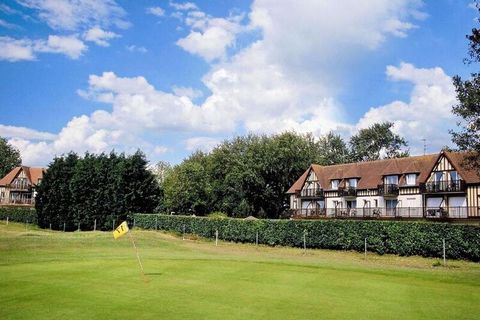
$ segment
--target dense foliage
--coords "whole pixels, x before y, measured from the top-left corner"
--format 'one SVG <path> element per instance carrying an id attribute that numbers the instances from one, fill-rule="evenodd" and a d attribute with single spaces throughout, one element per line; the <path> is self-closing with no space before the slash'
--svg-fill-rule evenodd
<path id="1" fill-rule="evenodd" d="M 374 124 L 367 128 L 361 129 L 357 134 L 353 135 L 350 139 L 351 155 L 350 160 L 353 162 L 377 160 L 383 158 L 396 158 L 409 156 L 408 150 L 403 150 L 401 149 L 407 147 L 407 143 L 405 139 L 392 131 L 393 123 L 388 122 Z"/>
<path id="2" fill-rule="evenodd" d="M 16 148 L 9 144 L 6 138 L 0 137 L 0 179 L 8 173 L 14 168 L 21 165 L 22 161 L 21 162 L 20 152 Z"/>
<path id="3" fill-rule="evenodd" d="M 0 207 L 0 220 L 5 220 L 8 218 L 9 221 L 21 222 L 30 223 L 36 223 L 37 219 L 36 211 L 32 208 L 26 207 L 10 206 L 12 207 Z"/>
<path id="4" fill-rule="evenodd" d="M 376 221 L 330 220 L 268 220 L 214 219 L 202 217 L 135 214 L 135 225 L 142 228 L 191 233 L 210 238 L 214 238 L 216 229 L 219 233 L 219 238 L 227 241 L 255 243 L 257 235 L 260 244 L 303 247 L 304 233 L 307 248 L 316 248 L 364 251 L 364 238 L 366 237 L 369 251 L 381 254 L 395 254 L 407 256 L 416 255 L 427 257 L 441 257 L 443 253 L 443 238 L 446 242 L 446 258 L 463 259 L 480 261 L 480 226 L 440 223 Z"/>
<path id="5" fill-rule="evenodd" d="M 368 160 L 364 154 L 374 155 L 376 160 L 382 156 L 381 152 L 385 152 L 385 156 L 390 157 L 403 156 L 407 154 L 400 151 L 401 147 L 407 145 L 403 139 L 391 131 L 392 123 L 384 123 L 362 130 L 350 140 L 351 150 L 341 136 L 332 133 L 316 138 L 309 134 L 305 135 L 289 132 L 271 136 L 248 135 L 225 141 L 218 146 L 210 153 L 196 152 L 180 164 L 172 168 L 162 162 L 155 170 L 158 174 L 164 196 L 162 211 L 169 213 L 205 215 L 213 211 L 221 211 L 235 217 L 244 217 L 251 215 L 262 218 L 281 218 L 288 206 L 287 190 L 312 163 L 323 165 L 333 165 L 352 161 L 352 156 L 360 157 L 355 161 Z"/>
<path id="6" fill-rule="evenodd" d="M 66 156 L 55 158 L 48 168 L 43 177 L 42 183 L 37 187 L 36 207 L 39 227 L 47 227 L 51 223 L 53 229 L 62 229 L 65 222 L 67 231 L 77 229 L 79 223 L 82 230 L 93 228 L 95 219 L 97 229 L 105 230 L 112 228 L 112 221 L 119 221 L 125 219 L 130 212 L 153 212 L 158 206 L 160 191 L 154 176 L 147 168 L 147 162 L 144 155 L 138 152 L 131 156 L 119 155 L 112 152 L 108 155 L 103 154 L 97 155 L 87 154 L 82 158 L 73 153 Z"/>
<path id="7" fill-rule="evenodd" d="M 466 165 L 475 169 L 480 173 L 480 73 L 472 73 L 470 79 L 464 80 L 458 75 L 453 78 L 454 87 L 455 86 L 458 104 L 454 106 L 452 110 L 455 115 L 459 117 L 462 121 L 458 123 L 460 131 L 451 131 L 452 137 L 452 141 L 458 146 L 460 150 L 471 152 L 467 159 Z M 480 30 L 473 28 L 471 34 L 466 36 L 469 41 L 469 57 L 467 63 L 480 62 Z M 477 8 L 480 10 L 479 4 L 476 3 Z"/>

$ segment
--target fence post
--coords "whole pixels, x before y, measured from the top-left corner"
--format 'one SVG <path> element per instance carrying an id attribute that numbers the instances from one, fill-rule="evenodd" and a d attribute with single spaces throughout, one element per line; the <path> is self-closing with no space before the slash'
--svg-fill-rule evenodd
<path id="1" fill-rule="evenodd" d="M 215 232 L 216 239 L 215 244 L 217 247 L 218 245 L 218 228 Z"/>
<path id="2" fill-rule="evenodd" d="M 6 224 L 7 226 L 9 223 L 9 217 L 7 217 Z"/>
<path id="3" fill-rule="evenodd" d="M 182 240 L 185 240 L 185 224 L 183 224 L 183 231 L 182 236 Z"/>
<path id="4" fill-rule="evenodd" d="M 131 228 L 135 228 L 136 221 L 134 217 L 133 222 L 133 227 Z"/>
<path id="5" fill-rule="evenodd" d="M 112 231 L 116 230 L 115 229 L 115 219 L 113 219 L 112 224 Z"/>
<path id="6" fill-rule="evenodd" d="M 256 233 L 256 246 L 258 246 L 258 230 Z"/>
<path id="7" fill-rule="evenodd" d="M 158 217 L 157 215 L 155 222 L 155 230 L 159 229 L 158 228 Z"/>
<path id="8" fill-rule="evenodd" d="M 305 229 L 304 228 L 303 237 L 304 253 L 306 253 L 306 238 L 307 230 Z"/>
<path id="9" fill-rule="evenodd" d="M 64 221 L 63 226 L 63 232 L 65 232 L 66 228 L 66 224 Z"/>
<path id="10" fill-rule="evenodd" d="M 367 238 L 365 238 L 364 241 L 364 255 L 366 261 L 367 258 Z"/>
<path id="11" fill-rule="evenodd" d="M 80 226 L 80 222 L 78 222 L 78 230 L 76 231 L 81 231 Z"/>
<path id="12" fill-rule="evenodd" d="M 49 227 L 49 229 L 52 230 L 52 224 L 50 222 Z"/>
<path id="13" fill-rule="evenodd" d="M 96 231 L 96 218 L 94 221 L 94 230 L 92 231 Z"/>
<path id="14" fill-rule="evenodd" d="M 445 238 L 443 238 L 443 263 L 445 267 L 446 265 L 446 251 Z"/>

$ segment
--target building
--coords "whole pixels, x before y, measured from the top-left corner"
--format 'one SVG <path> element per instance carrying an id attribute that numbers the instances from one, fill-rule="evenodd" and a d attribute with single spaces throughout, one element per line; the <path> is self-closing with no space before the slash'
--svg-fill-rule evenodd
<path id="1" fill-rule="evenodd" d="M 463 164 L 465 153 L 449 152 L 428 155 L 327 166 L 323 166 L 312 164 L 292 186 L 287 192 L 290 196 L 290 206 L 293 216 L 302 217 L 356 217 L 429 218 L 480 218 L 480 176 L 473 170 L 465 168 Z"/>
<path id="2" fill-rule="evenodd" d="M 34 168 L 25 166 L 21 166 L 15 168 L 0 180 L 0 205 L 33 205 L 35 197 L 35 186 L 41 182 L 44 170 L 43 168 Z"/>

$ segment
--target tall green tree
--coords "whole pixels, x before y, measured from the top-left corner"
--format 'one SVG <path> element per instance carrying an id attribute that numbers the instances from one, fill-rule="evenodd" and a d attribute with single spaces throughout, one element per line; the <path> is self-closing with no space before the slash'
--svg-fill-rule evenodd
<path id="1" fill-rule="evenodd" d="M 347 144 L 340 135 L 335 134 L 332 132 L 320 137 L 318 143 L 320 149 L 319 154 L 319 159 L 318 164 L 325 165 L 332 165 L 346 163 L 350 160 L 350 151 L 348 148 Z"/>
<path id="2" fill-rule="evenodd" d="M 6 138 L 0 137 L 0 178 L 4 177 L 8 173 L 14 168 L 21 165 L 22 161 L 21 159 L 20 152 L 13 145 L 9 144 Z"/>
<path id="3" fill-rule="evenodd" d="M 480 173 L 480 73 L 471 73 L 470 79 L 464 80 L 459 76 L 453 77 L 453 83 L 455 87 L 458 104 L 452 107 L 452 112 L 462 120 L 458 122 L 459 131 L 455 131 L 451 130 L 452 140 L 458 147 L 461 150 L 470 152 L 466 159 L 465 165 L 475 169 Z M 470 64 L 480 62 L 480 29 L 473 28 L 471 34 L 467 35 L 469 43 L 468 58 L 464 61 Z M 479 2 L 475 3 L 480 12 Z"/>
<path id="4" fill-rule="evenodd" d="M 361 130 L 356 134 L 351 137 L 349 142 L 351 150 L 350 157 L 352 162 L 377 160 L 383 158 L 392 158 L 405 157 L 409 155 L 409 151 L 406 148 L 408 145 L 405 139 L 391 130 L 393 126 L 393 122 L 386 122 L 382 123 L 377 123 L 367 128 Z"/>

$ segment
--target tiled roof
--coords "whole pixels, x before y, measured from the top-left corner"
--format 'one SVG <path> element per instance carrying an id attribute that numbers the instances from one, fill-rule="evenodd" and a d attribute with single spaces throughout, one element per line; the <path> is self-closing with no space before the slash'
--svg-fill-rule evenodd
<path id="1" fill-rule="evenodd" d="M 25 173 L 27 178 L 32 185 L 36 185 L 43 176 L 44 168 L 38 168 L 23 166 L 18 166 L 20 167 L 16 167 L 10 171 L 7 175 L 0 179 L 0 186 L 5 186 L 11 184 L 21 171 L 22 169 Z"/>
<path id="2" fill-rule="evenodd" d="M 443 152 L 438 154 L 433 154 L 394 159 L 388 159 L 345 164 L 326 166 L 322 166 L 314 164 L 291 186 L 287 193 L 294 193 L 302 188 L 310 168 L 314 170 L 323 189 L 327 190 L 330 189 L 330 180 L 337 179 L 360 178 L 357 187 L 360 189 L 370 189 L 377 188 L 379 184 L 382 184 L 384 175 L 391 175 L 395 174 L 400 175 L 408 173 L 418 173 L 417 184 L 427 180 L 436 163 L 442 154 L 445 154 L 462 178 L 468 183 L 480 183 L 480 176 L 473 170 L 467 169 L 461 165 L 467 153 Z M 403 177 L 400 181 L 400 185 L 405 184 Z"/>

